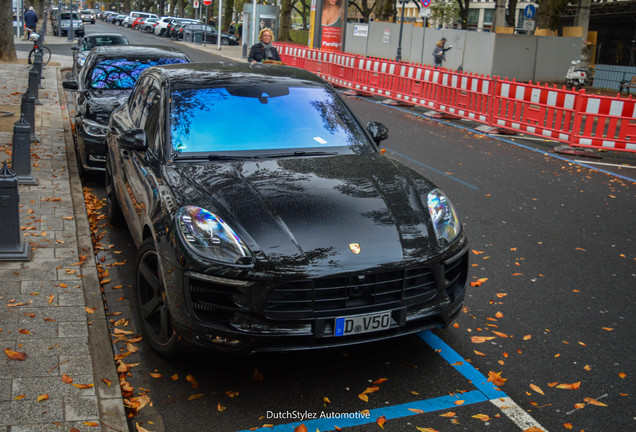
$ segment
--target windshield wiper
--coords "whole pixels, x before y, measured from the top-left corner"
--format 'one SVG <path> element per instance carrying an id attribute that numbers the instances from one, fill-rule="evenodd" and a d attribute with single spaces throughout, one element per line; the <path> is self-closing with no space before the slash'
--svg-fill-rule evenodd
<path id="1" fill-rule="evenodd" d="M 261 155 L 240 156 L 238 155 L 220 155 L 216 154 L 202 155 L 192 155 L 188 156 L 174 155 L 173 160 L 186 160 L 190 161 L 197 160 L 209 161 L 226 160 L 238 160 L 261 159 L 293 157 L 306 156 L 333 156 L 339 154 L 336 152 L 310 151 L 293 151 L 295 152 L 283 153 L 276 153 Z"/>
<path id="2" fill-rule="evenodd" d="M 206 160 L 210 161 L 223 160 L 239 160 L 252 159 L 256 157 L 250 156 L 244 156 L 224 155 L 220 155 L 211 154 L 199 156 L 195 155 L 189 156 L 182 156 L 178 155 L 173 157 L 174 160 L 189 160 L 187 161 L 201 160 L 205 161 Z"/>
<path id="3" fill-rule="evenodd" d="M 277 153 L 255 156 L 258 158 L 280 158 L 288 157 L 311 156 L 333 156 L 339 154 L 336 152 L 312 151 L 293 151 L 295 152 L 283 153 Z"/>

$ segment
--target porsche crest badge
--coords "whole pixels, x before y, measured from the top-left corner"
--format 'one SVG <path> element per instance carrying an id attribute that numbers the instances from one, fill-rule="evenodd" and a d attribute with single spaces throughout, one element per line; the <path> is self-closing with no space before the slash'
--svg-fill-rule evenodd
<path id="1" fill-rule="evenodd" d="M 361 250 L 361 248 L 359 244 L 357 243 L 350 243 L 349 246 L 350 250 L 355 254 L 360 254 Z"/>

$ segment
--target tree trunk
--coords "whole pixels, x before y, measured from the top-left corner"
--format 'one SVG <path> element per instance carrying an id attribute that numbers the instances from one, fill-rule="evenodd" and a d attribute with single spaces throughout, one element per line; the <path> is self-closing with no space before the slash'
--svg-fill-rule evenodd
<path id="1" fill-rule="evenodd" d="M 277 40 L 281 42 L 291 42 L 292 40 L 290 35 L 291 23 L 291 13 L 292 9 L 291 0 L 282 0 L 280 8 L 280 21 L 279 32 Z"/>
<path id="2" fill-rule="evenodd" d="M 537 27 L 543 29 L 558 30 L 561 22 L 561 15 L 563 11 L 567 6 L 569 0 L 541 0 L 541 1 L 537 10 Z"/>
<path id="3" fill-rule="evenodd" d="M 468 29 L 468 16 L 469 6 L 470 0 L 457 0 L 457 1 L 459 8 L 459 17 L 460 15 L 461 28 L 465 30 Z"/>
<path id="4" fill-rule="evenodd" d="M 516 27 L 516 10 L 517 0 L 508 0 L 508 12 L 506 16 L 506 21 L 508 26 L 511 27 Z"/>
<path id="5" fill-rule="evenodd" d="M 0 61 L 7 62 L 17 62 L 17 57 L 14 43 L 13 34 L 14 30 L 13 26 L 12 5 L 12 0 L 0 0 Z"/>

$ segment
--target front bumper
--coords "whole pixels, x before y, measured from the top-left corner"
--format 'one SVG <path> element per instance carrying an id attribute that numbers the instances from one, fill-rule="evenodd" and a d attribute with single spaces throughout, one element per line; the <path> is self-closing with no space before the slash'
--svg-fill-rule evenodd
<path id="1" fill-rule="evenodd" d="M 182 273 L 164 261 L 164 274 L 168 273 L 167 286 L 175 328 L 184 341 L 190 344 L 244 354 L 259 352 L 307 350 L 352 345 L 383 340 L 415 333 L 435 327 L 449 327 L 461 311 L 465 295 L 468 267 L 468 249 L 465 245 L 462 249 L 440 261 L 420 269 L 405 269 L 392 272 L 366 276 L 363 285 L 347 286 L 347 280 L 357 279 L 357 275 L 310 281 L 294 281 L 276 284 L 262 284 L 258 282 L 250 286 L 235 286 L 192 272 Z M 340 336 L 335 336 L 335 319 L 344 316 L 374 313 L 391 310 L 391 327 L 381 331 Z"/>

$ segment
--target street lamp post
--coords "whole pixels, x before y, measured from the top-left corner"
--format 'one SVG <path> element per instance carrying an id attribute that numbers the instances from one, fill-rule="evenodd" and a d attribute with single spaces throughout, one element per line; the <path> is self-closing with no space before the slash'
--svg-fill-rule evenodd
<path id="1" fill-rule="evenodd" d="M 396 61 L 401 61 L 402 47 L 401 48 L 403 29 L 404 16 L 405 10 L 405 5 L 411 0 L 400 0 L 401 4 L 402 4 L 401 17 L 399 35 L 397 52 L 396 57 Z"/>
<path id="2" fill-rule="evenodd" d="M 71 0 L 70 7 L 70 16 L 69 14 L 70 20 L 69 27 L 67 33 L 67 40 L 69 41 L 73 41 L 75 37 L 75 33 L 73 23 L 73 3 Z"/>

